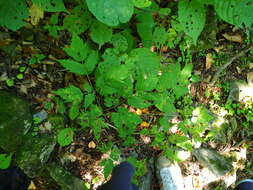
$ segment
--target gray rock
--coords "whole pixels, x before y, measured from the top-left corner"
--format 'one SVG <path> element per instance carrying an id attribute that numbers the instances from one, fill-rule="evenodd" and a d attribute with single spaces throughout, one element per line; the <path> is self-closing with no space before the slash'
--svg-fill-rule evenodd
<path id="1" fill-rule="evenodd" d="M 29 106 L 24 100 L 3 90 L 0 90 L 0 147 L 6 151 L 9 152 L 16 151 L 19 147 L 21 144 L 24 137 L 27 133 L 31 126 L 32 120 L 32 118 Z"/>
<path id="2" fill-rule="evenodd" d="M 232 161 L 221 155 L 217 152 L 213 150 L 206 148 L 198 148 L 193 151 L 193 155 L 197 158 L 200 163 L 200 164 L 209 169 L 212 173 L 218 177 L 222 177 L 233 169 L 232 162 Z"/>
<path id="3" fill-rule="evenodd" d="M 61 186 L 62 190 L 86 190 L 85 187 L 84 181 L 74 176 L 70 173 L 64 169 L 54 164 L 53 164 L 49 166 L 48 169 L 52 178 L 57 182 L 57 184 Z"/>

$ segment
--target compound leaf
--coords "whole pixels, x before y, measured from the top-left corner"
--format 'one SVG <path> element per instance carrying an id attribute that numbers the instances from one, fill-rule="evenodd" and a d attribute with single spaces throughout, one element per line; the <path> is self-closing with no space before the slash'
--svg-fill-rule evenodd
<path id="1" fill-rule="evenodd" d="M 29 13 L 27 7 L 26 2 L 22 0 L 15 0 L 9 1 L 1 0 L 0 3 L 0 26 L 3 26 L 8 28 L 14 31 L 18 30 L 20 28 L 25 25 L 25 22 L 22 20 L 25 19 L 29 16 Z"/>
<path id="2" fill-rule="evenodd" d="M 94 15 L 97 19 L 107 25 L 112 26 L 116 26 L 120 24 L 121 23 L 125 23 L 130 20 L 131 17 L 133 13 L 134 8 L 133 4 L 131 0 L 106 0 L 108 1 L 100 0 L 86 0 L 89 9 Z"/>
<path id="3" fill-rule="evenodd" d="M 83 99 L 83 95 L 82 91 L 78 88 L 72 85 L 69 86 L 65 88 L 58 89 L 57 91 L 54 91 L 55 94 L 59 96 L 63 99 L 64 99 L 65 102 L 70 102 L 81 103 L 82 99 Z"/>
<path id="4" fill-rule="evenodd" d="M 206 16 L 205 8 L 203 3 L 198 0 L 180 0 L 178 4 L 178 12 L 179 20 L 186 34 L 190 36 L 193 40 L 193 41 L 196 45 L 197 40 L 203 29 L 205 24 Z"/>

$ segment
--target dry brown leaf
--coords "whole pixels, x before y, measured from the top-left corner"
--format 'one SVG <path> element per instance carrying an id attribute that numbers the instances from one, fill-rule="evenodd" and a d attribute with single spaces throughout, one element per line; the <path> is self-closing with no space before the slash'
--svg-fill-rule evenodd
<path id="1" fill-rule="evenodd" d="M 230 35 L 226 33 L 222 35 L 224 36 L 223 37 L 228 40 L 233 42 L 242 43 L 243 41 L 242 37 L 240 37 L 242 36 L 238 34 L 232 35 Z"/>
<path id="2" fill-rule="evenodd" d="M 207 70 L 211 68 L 213 61 L 212 54 L 210 53 L 209 52 L 206 56 L 206 62 L 205 69 Z"/>
<path id="3" fill-rule="evenodd" d="M 218 46 L 220 47 L 215 47 L 214 50 L 218 53 L 225 47 L 222 46 Z"/>
<path id="4" fill-rule="evenodd" d="M 93 149 L 96 148 L 96 145 L 94 141 L 90 141 L 92 142 L 89 142 L 88 147 L 89 148 Z"/>
<path id="5" fill-rule="evenodd" d="M 149 136 L 144 135 L 140 135 L 140 137 L 145 144 L 147 144 L 151 143 L 151 140 Z"/>

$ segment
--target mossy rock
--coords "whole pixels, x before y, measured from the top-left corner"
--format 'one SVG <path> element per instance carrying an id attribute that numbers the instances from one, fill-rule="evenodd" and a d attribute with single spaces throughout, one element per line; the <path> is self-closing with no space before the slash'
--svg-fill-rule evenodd
<path id="1" fill-rule="evenodd" d="M 56 143 L 56 139 L 54 135 L 52 134 L 47 134 L 45 133 L 34 136 L 30 133 L 25 136 L 23 145 L 20 148 L 16 156 L 16 160 L 18 165 L 26 174 L 27 175 L 32 178 L 40 175 L 40 171 L 46 164 L 49 159 L 51 154 L 55 147 Z"/>
<path id="2" fill-rule="evenodd" d="M 62 190 L 87 190 L 89 189 L 85 187 L 85 182 L 80 179 L 74 176 L 70 173 L 64 169 L 60 167 L 55 164 L 51 164 L 49 168 L 48 166 L 48 169 L 52 178 L 57 182 L 57 184 L 61 186 Z"/>
<path id="3" fill-rule="evenodd" d="M 8 92 L 1 90 L 0 91 L 0 147 L 3 149 L 7 152 L 12 152 L 18 150 L 19 146 L 20 146 L 25 135 L 27 133 L 31 126 L 32 121 L 32 117 L 28 103 L 22 99 Z"/>

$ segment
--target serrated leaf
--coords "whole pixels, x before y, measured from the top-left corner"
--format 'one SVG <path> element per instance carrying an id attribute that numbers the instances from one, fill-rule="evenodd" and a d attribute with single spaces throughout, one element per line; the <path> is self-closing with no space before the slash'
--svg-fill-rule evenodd
<path id="1" fill-rule="evenodd" d="M 86 74 L 85 67 L 85 65 L 75 61 L 67 59 L 62 59 L 64 60 L 58 60 L 58 61 L 63 67 L 71 72 L 81 75 L 82 75 Z"/>
<path id="2" fill-rule="evenodd" d="M 160 46 L 165 44 L 165 43 L 168 38 L 168 34 L 165 29 L 164 27 L 156 27 L 153 33 L 153 41 L 157 47 L 161 47 Z"/>
<path id="3" fill-rule="evenodd" d="M 8 155 L 9 154 L 0 154 L 0 169 L 6 169 L 10 166 L 12 158 L 12 154 Z"/>
<path id="4" fill-rule="evenodd" d="M 104 24 L 100 22 L 99 23 L 98 21 L 94 23 L 91 27 L 90 35 L 92 40 L 96 43 L 99 44 L 99 48 L 100 47 L 105 43 L 110 41 L 112 37 L 112 29 Z"/>
<path id="5" fill-rule="evenodd" d="M 50 12 L 55 12 L 66 11 L 66 9 L 62 0 L 32 0 L 33 3 L 45 11 Z"/>
<path id="6" fill-rule="evenodd" d="M 78 35 L 74 34 L 72 38 L 71 44 L 70 47 L 66 48 L 64 48 L 64 51 L 75 60 L 80 62 L 85 60 L 90 52 L 90 49 L 87 43 L 84 43 L 84 42 Z"/>
<path id="7" fill-rule="evenodd" d="M 205 24 L 206 16 L 206 11 L 203 3 L 198 0 L 180 0 L 178 4 L 178 17 L 181 24 L 185 33 L 191 37 L 194 43 L 195 45 L 197 41 L 197 40 L 203 29 Z"/>
<path id="8" fill-rule="evenodd" d="M 103 173 L 106 180 L 110 174 L 111 173 L 114 166 L 113 161 L 110 159 L 105 159 L 101 161 L 100 164 L 100 165 L 104 167 Z"/>
<path id="9" fill-rule="evenodd" d="M 62 129 L 58 134 L 57 137 L 57 141 L 62 147 L 67 146 L 72 143 L 74 135 L 74 132 L 72 128 L 64 128 L 66 129 Z"/>
<path id="10" fill-rule="evenodd" d="M 241 28 L 242 28 L 245 26 L 250 28 L 252 26 L 253 20 L 253 14 L 251 14 L 253 11 L 253 4 L 252 0 L 239 0 L 241 1 L 235 0 L 228 0 L 224 1 L 219 0 L 215 0 L 214 5 L 215 5 L 215 9 L 218 15 L 224 20 L 229 23 L 237 26 Z"/>
<path id="11" fill-rule="evenodd" d="M 116 26 L 120 24 L 121 23 L 125 23 L 129 21 L 133 13 L 134 9 L 134 8 L 133 4 L 131 0 L 109 0 L 105 1 L 101 0 L 86 0 L 89 9 L 96 18 L 100 21 L 107 25 L 112 26 Z"/>
<path id="12" fill-rule="evenodd" d="M 57 91 L 54 91 L 55 94 L 59 96 L 63 99 L 64 99 L 64 101 L 68 103 L 69 102 L 81 103 L 83 99 L 83 95 L 82 91 L 78 88 L 72 85 L 69 86 L 65 88 L 58 89 Z"/>
<path id="13" fill-rule="evenodd" d="M 27 18 L 29 16 L 28 7 L 27 9 L 26 1 L 20 0 L 15 0 L 9 1 L 1 0 L 0 3 L 0 26 L 3 26 L 14 31 L 18 30 L 20 28 L 25 25 L 25 22 L 23 20 Z"/>

